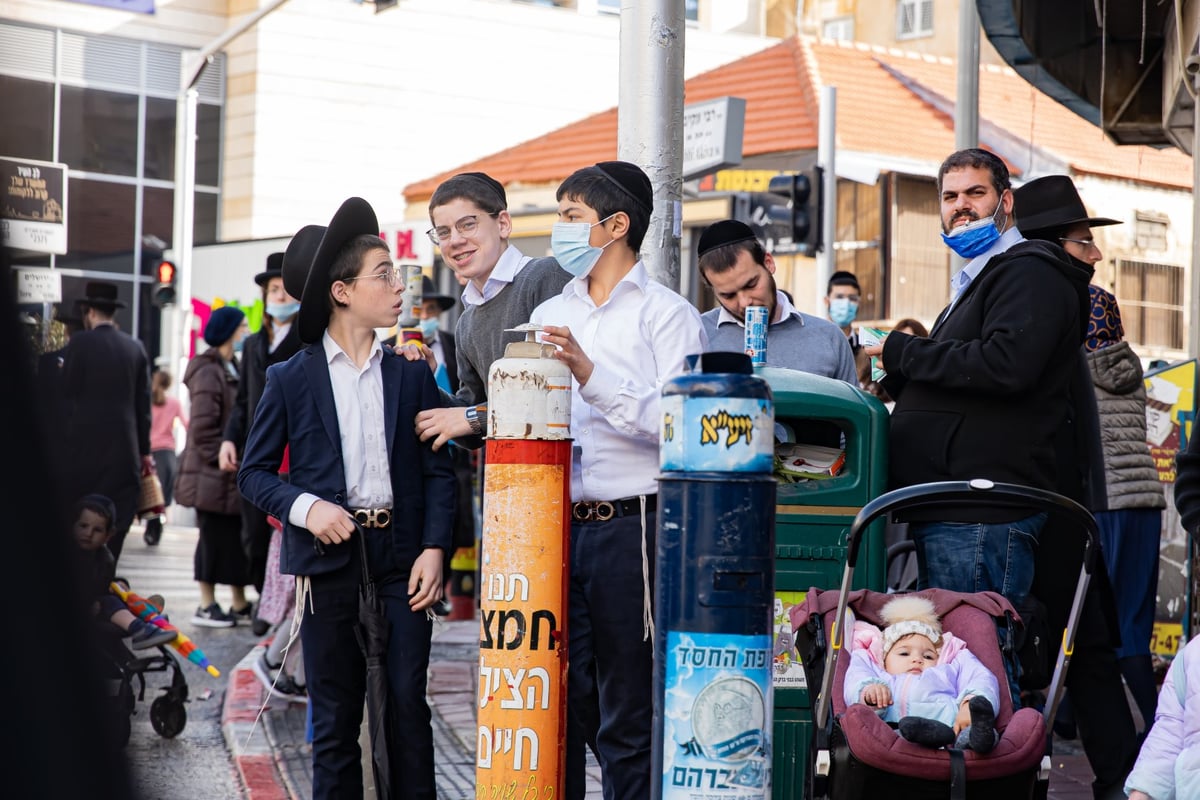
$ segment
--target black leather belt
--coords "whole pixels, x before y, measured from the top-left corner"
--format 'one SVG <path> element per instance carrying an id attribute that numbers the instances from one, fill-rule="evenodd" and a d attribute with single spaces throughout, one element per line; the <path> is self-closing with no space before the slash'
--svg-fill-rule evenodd
<path id="1" fill-rule="evenodd" d="M 611 501 L 582 501 L 573 503 L 571 511 L 572 520 L 578 522 L 601 521 L 607 521 L 615 517 L 634 515 L 641 515 L 641 502 L 638 496 Z M 657 495 L 646 495 L 646 514 L 655 513 Z"/>
<path id="2" fill-rule="evenodd" d="M 390 508 L 362 508 L 360 509 L 349 509 L 353 517 L 363 528 L 370 529 L 380 529 L 390 527 L 393 515 Z"/>

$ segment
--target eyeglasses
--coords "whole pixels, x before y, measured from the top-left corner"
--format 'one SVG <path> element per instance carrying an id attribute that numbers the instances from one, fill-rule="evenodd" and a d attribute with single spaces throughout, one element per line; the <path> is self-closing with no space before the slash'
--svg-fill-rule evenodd
<path id="1" fill-rule="evenodd" d="M 1059 237 L 1059 242 L 1066 243 L 1068 242 L 1080 245 L 1086 248 L 1095 246 L 1095 239 L 1076 239 L 1064 237 Z"/>
<path id="2" fill-rule="evenodd" d="M 453 229 L 465 238 L 471 236 L 478 230 L 478 215 L 467 215 L 454 222 Z M 425 232 L 432 243 L 438 245 L 449 240 L 451 236 L 451 231 L 449 227 L 442 226 L 429 229 Z M 486 216 L 496 218 L 500 212 L 489 212 Z"/>
<path id="3" fill-rule="evenodd" d="M 368 275 L 362 275 L 342 279 L 344 283 L 362 279 L 383 279 L 388 287 L 394 287 L 402 281 L 401 272 L 401 268 L 393 266 L 381 273 L 375 273 Z"/>

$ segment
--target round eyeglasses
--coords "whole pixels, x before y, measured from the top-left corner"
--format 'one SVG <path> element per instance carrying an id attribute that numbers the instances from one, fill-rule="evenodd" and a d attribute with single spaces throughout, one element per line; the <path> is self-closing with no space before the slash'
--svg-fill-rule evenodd
<path id="1" fill-rule="evenodd" d="M 377 273 L 355 276 L 343 279 L 343 282 L 349 282 L 357 280 L 378 279 L 383 279 L 388 287 L 393 287 L 402 282 L 401 268 L 393 266 L 381 273 Z"/>
<path id="2" fill-rule="evenodd" d="M 467 215 L 456 221 L 453 225 L 453 230 L 458 232 L 463 238 L 472 236 L 478 229 L 478 215 Z M 436 245 L 440 245 L 450 239 L 452 232 L 450 227 L 442 226 L 428 229 L 426 233 L 431 242 Z M 500 212 L 488 212 L 486 216 L 496 218 Z"/>

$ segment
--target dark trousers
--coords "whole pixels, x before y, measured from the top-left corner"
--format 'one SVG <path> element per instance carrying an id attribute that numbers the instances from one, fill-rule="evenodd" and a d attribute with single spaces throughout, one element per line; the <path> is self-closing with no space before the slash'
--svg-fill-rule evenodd
<path id="1" fill-rule="evenodd" d="M 569 656 L 566 795 L 569 800 L 578 800 L 586 794 L 585 745 L 591 746 L 601 764 L 604 800 L 644 800 L 650 796 L 651 774 L 653 640 L 644 635 L 644 580 L 642 566 L 642 522 L 639 516 L 623 516 L 604 522 L 574 523 L 571 528 L 568 652 Z M 649 562 L 648 586 L 654 586 L 655 518 L 651 513 L 646 522 L 646 551 Z"/>
<path id="2" fill-rule="evenodd" d="M 244 498 L 242 498 L 241 509 L 241 541 L 248 568 L 248 575 L 250 582 L 261 596 L 264 583 L 268 549 L 272 531 L 267 519 L 267 514 Z"/>
<path id="3" fill-rule="evenodd" d="M 359 741 L 366 687 L 366 663 L 356 637 L 361 569 L 356 542 L 350 542 L 353 556 L 348 566 L 332 574 L 312 577 L 311 605 L 306 601 L 300 634 L 313 724 L 313 800 L 361 800 L 364 792 Z M 425 697 L 430 650 L 431 623 L 424 611 L 412 612 L 408 606 L 407 573 L 392 572 L 391 580 L 378 587 L 389 625 L 387 665 L 392 726 L 390 736 L 391 774 L 395 797 L 407 800 L 436 800 L 431 714 Z M 368 531 L 372 562 L 378 563 L 373 554 L 391 530 Z"/>

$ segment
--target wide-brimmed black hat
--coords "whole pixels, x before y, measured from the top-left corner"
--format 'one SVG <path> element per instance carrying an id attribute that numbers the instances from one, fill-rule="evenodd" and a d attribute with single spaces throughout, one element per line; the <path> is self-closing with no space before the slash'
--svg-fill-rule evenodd
<path id="1" fill-rule="evenodd" d="M 270 279 L 276 277 L 281 277 L 284 254 L 283 251 L 269 254 L 266 261 L 266 269 L 255 275 L 254 280 L 261 287 L 265 287 Z"/>
<path id="2" fill-rule="evenodd" d="M 379 225 L 373 208 L 363 198 L 353 197 L 346 200 L 334 215 L 315 249 L 299 294 L 295 293 L 289 285 L 287 276 L 288 258 L 285 252 L 285 285 L 292 296 L 300 298 L 301 306 L 298 316 L 298 333 L 301 341 L 307 344 L 317 341 L 327 325 L 331 311 L 329 301 L 329 289 L 332 283 L 331 271 L 338 254 L 344 246 L 359 235 L 379 235 Z"/>
<path id="3" fill-rule="evenodd" d="M 84 297 L 77 301 L 77 306 L 85 306 L 94 307 L 104 312 L 126 307 L 124 303 L 118 299 L 118 287 L 112 283 L 97 281 L 91 281 L 86 284 Z"/>
<path id="4" fill-rule="evenodd" d="M 1064 175 L 1052 175 L 1035 179 L 1014 190 L 1014 211 L 1019 231 L 1026 236 L 1036 232 L 1065 227 L 1079 223 L 1085 223 L 1090 227 L 1097 227 L 1121 224 L 1121 220 L 1089 216 L 1071 178 Z"/>
<path id="5" fill-rule="evenodd" d="M 456 298 L 438 293 L 432 280 L 427 275 L 422 275 L 422 302 L 432 300 L 437 302 L 442 311 L 447 311 L 457 303 Z"/>

